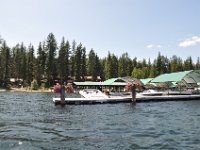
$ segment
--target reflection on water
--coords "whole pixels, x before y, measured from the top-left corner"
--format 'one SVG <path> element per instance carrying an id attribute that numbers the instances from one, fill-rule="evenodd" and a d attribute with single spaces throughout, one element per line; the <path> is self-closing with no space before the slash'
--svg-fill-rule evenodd
<path id="1" fill-rule="evenodd" d="M 74 105 L 62 107 L 60 106 L 55 106 L 52 101 L 52 93 L 22 93 L 18 92 L 14 93 L 10 92 L 0 93 L 0 149 L 5 150 L 31 150 L 78 149 L 87 149 L 91 150 L 98 149 L 177 149 L 200 149 L 200 108 L 199 110 L 200 101 L 189 101 L 149 103 L 140 103 L 136 104 L 128 103 L 113 104 L 93 105 Z"/>

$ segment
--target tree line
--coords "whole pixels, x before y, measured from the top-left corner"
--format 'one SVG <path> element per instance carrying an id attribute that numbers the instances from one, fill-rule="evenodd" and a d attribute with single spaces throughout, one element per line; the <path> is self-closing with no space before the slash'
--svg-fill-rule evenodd
<path id="1" fill-rule="evenodd" d="M 50 33 L 47 37 L 46 41 L 40 42 L 36 50 L 32 44 L 27 47 L 22 43 L 15 46 L 11 48 L 6 44 L 6 41 L 1 38 L 0 39 L 0 86 L 7 88 L 10 84 L 10 78 L 21 79 L 24 86 L 30 86 L 33 81 L 37 83 L 40 86 L 49 87 L 53 85 L 55 80 L 65 81 L 69 80 L 80 81 L 85 81 L 87 76 L 92 76 L 91 81 L 96 81 L 99 76 L 102 81 L 111 78 L 129 76 L 140 79 L 145 78 L 152 78 L 161 74 L 187 70 L 200 69 L 200 60 L 198 56 L 195 64 L 190 56 L 185 60 L 184 60 L 174 54 L 171 58 L 164 57 L 159 51 L 157 58 L 152 61 L 149 59 L 138 60 L 137 57 L 133 58 L 129 57 L 128 53 L 124 53 L 119 57 L 112 53 L 108 52 L 107 56 L 101 59 L 95 52 L 92 48 L 87 55 L 86 52 L 86 48 L 81 43 L 77 44 L 75 40 L 71 43 L 63 37 L 59 45 L 53 33 Z"/>

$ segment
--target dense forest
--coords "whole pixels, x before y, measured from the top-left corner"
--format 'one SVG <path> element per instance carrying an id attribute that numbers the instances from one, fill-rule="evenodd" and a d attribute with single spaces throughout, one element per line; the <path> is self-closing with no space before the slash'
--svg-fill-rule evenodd
<path id="1" fill-rule="evenodd" d="M 80 81 L 85 81 L 86 76 L 91 76 L 92 81 L 96 81 L 99 76 L 102 81 L 110 78 L 119 77 L 130 76 L 141 79 L 144 78 L 154 77 L 160 74 L 173 72 L 187 70 L 200 69 L 200 61 L 199 56 L 194 63 L 191 57 L 187 57 L 186 61 L 175 55 L 170 58 L 163 56 L 159 51 L 157 58 L 152 61 L 144 59 L 142 60 L 137 60 L 137 57 L 133 58 L 129 57 L 128 53 L 125 53 L 120 56 L 116 56 L 115 54 L 108 52 L 107 57 L 101 58 L 96 54 L 94 49 L 89 50 L 89 54 L 86 54 L 86 48 L 80 43 L 78 44 L 74 41 L 71 43 L 63 37 L 60 43 L 57 42 L 55 37 L 53 33 L 50 33 L 47 37 L 46 41 L 39 42 L 37 49 L 31 44 L 27 47 L 22 43 L 15 46 L 11 48 L 6 44 L 6 40 L 2 39 L 0 41 L 0 86 L 6 88 L 10 86 L 10 79 L 12 78 L 17 79 L 22 82 L 23 86 L 30 86 L 32 82 L 36 82 L 39 87 L 49 87 L 53 85 L 55 80 L 65 81 L 69 80 Z"/>

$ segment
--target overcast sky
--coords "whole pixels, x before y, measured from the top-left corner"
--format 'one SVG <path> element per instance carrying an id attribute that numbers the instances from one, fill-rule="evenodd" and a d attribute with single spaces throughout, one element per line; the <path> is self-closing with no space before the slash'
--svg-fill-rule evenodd
<path id="1" fill-rule="evenodd" d="M 39 43 L 45 40 L 50 32 L 54 33 L 59 46 L 62 37 L 71 42 L 74 40 L 78 43 L 82 43 L 86 48 L 88 53 L 92 47 L 100 57 L 107 56 L 108 52 L 109 51 L 119 56 L 127 51 L 130 57 L 136 57 L 140 59 L 147 58 L 153 59 L 157 57 L 159 51 L 165 56 L 169 58 L 175 55 L 179 56 L 184 59 L 191 55 L 194 62 L 200 54 L 200 0 L 0 0 L 0 36 L 7 41 L 8 46 L 12 46 L 22 42 L 27 46 L 31 43 L 37 48 Z"/>

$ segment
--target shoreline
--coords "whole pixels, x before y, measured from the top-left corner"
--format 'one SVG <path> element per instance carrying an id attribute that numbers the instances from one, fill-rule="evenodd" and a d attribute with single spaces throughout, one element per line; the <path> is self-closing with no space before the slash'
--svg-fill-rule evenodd
<path id="1" fill-rule="evenodd" d="M 46 93 L 49 92 L 53 92 L 51 88 L 47 89 L 43 89 L 33 90 L 29 88 L 17 88 L 5 89 L 1 88 L 0 91 L 1 92 L 42 92 Z"/>

